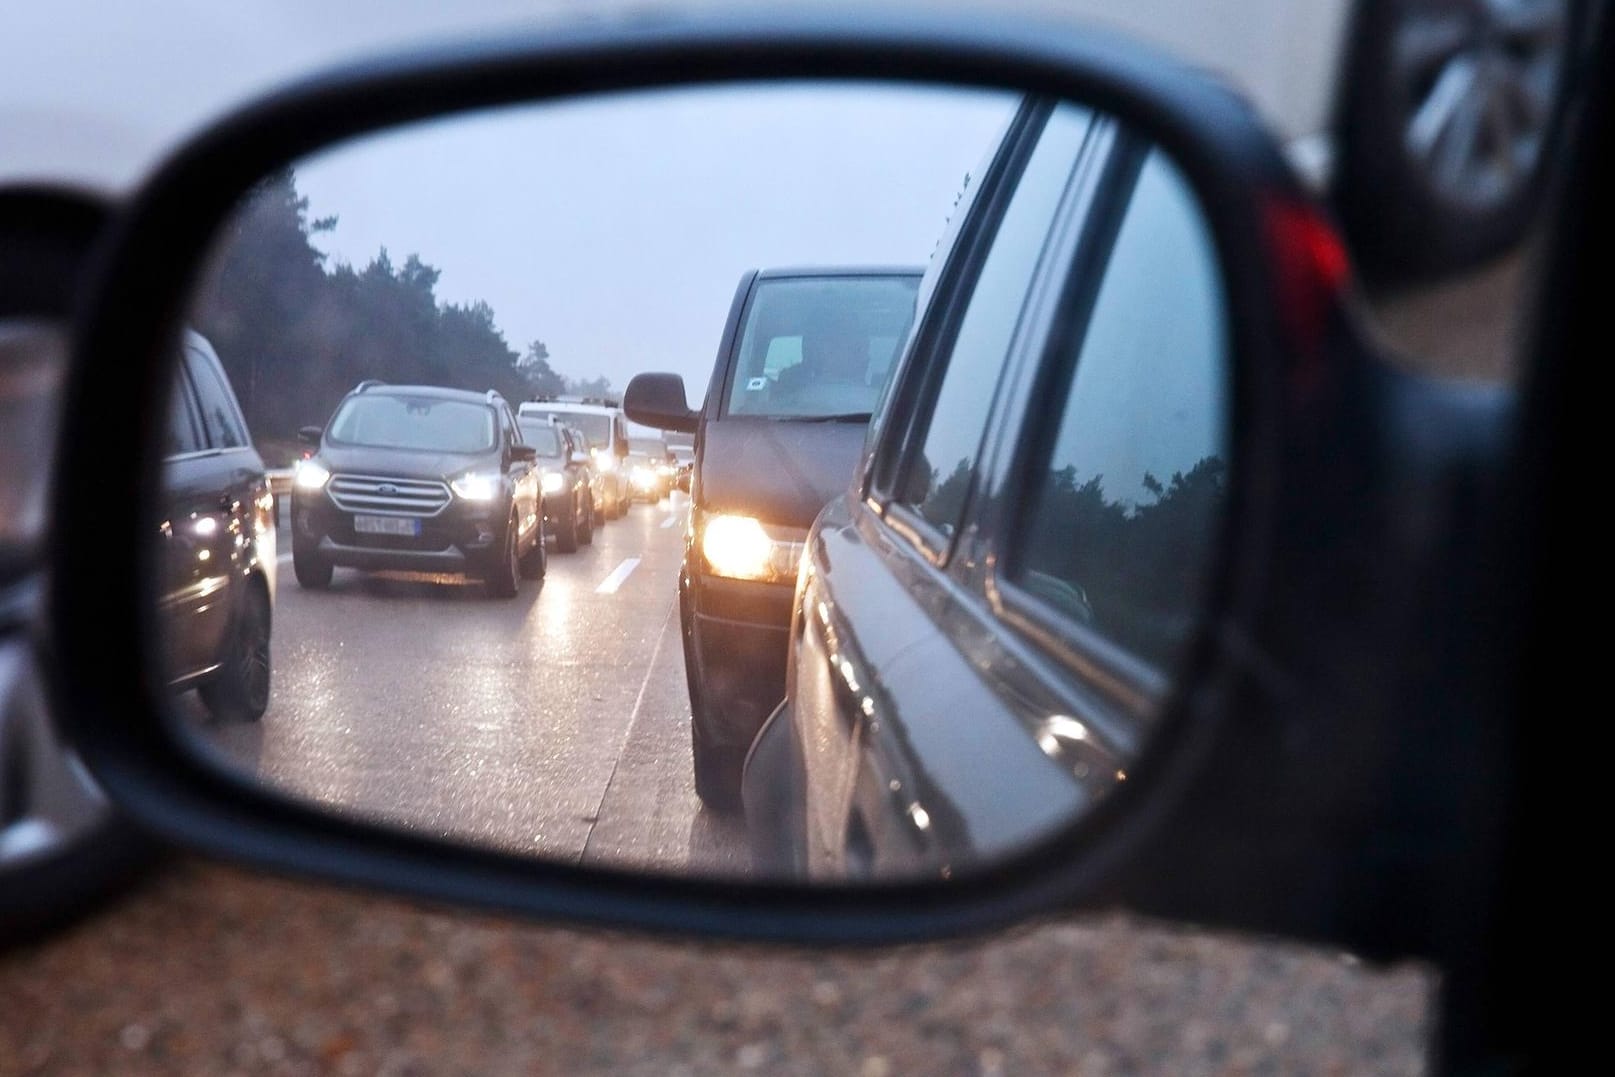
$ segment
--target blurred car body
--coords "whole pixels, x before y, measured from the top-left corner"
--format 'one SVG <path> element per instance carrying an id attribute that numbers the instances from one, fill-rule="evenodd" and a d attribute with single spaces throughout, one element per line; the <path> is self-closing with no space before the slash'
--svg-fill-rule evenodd
<path id="1" fill-rule="evenodd" d="M 270 648 L 277 562 L 275 502 L 262 459 L 252 445 L 247 425 L 217 355 L 203 336 L 187 330 L 170 412 L 163 475 L 164 510 L 161 525 L 165 591 L 160 606 L 170 683 L 177 689 L 196 688 L 215 716 L 256 721 L 268 707 L 270 685 Z"/>

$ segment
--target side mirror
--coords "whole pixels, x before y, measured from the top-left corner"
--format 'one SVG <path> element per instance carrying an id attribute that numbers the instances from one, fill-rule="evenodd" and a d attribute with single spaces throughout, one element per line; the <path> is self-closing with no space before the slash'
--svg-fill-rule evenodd
<path id="1" fill-rule="evenodd" d="M 300 428 L 297 435 L 300 442 L 315 446 L 319 445 L 323 432 L 323 427 L 314 425 L 308 425 Z"/>
<path id="2" fill-rule="evenodd" d="M 537 457 L 537 450 L 534 446 L 520 444 L 511 446 L 510 455 L 513 462 L 534 462 Z"/>
<path id="3" fill-rule="evenodd" d="M 569 458 L 571 463 L 582 465 L 590 463 L 591 459 L 587 453 L 580 451 L 574 451 Z"/>
<path id="4" fill-rule="evenodd" d="M 624 396 L 624 410 L 632 421 L 659 429 L 690 433 L 696 431 L 699 415 L 688 407 L 685 387 L 681 376 L 673 373 L 648 373 L 635 376 L 630 382 Z"/>

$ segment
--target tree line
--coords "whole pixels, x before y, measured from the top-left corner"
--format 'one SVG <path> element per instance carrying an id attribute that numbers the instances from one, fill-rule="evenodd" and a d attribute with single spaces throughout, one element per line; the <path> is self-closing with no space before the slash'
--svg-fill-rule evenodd
<path id="1" fill-rule="evenodd" d="M 340 398 L 358 382 L 372 378 L 395 383 L 430 384 L 481 391 L 494 388 L 513 402 L 530 396 L 572 393 L 603 395 L 611 390 L 607 379 L 571 380 L 552 369 L 545 344 L 535 340 L 519 353 L 505 339 L 487 302 L 445 303 L 434 292 L 441 272 L 412 253 L 398 265 L 384 247 L 362 269 L 346 264 L 329 265 L 314 239 L 337 228 L 337 216 L 310 219 L 307 199 L 298 193 L 294 175 L 289 169 L 263 180 L 226 225 L 192 311 L 192 327 L 210 340 L 229 375 L 256 442 L 269 445 L 291 440 L 300 426 L 323 424 Z"/>

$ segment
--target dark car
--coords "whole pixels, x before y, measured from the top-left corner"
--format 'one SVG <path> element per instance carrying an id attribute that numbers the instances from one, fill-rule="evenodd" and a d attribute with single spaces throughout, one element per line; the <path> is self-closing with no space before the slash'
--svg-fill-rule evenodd
<path id="1" fill-rule="evenodd" d="M 168 423 L 163 475 L 164 514 L 160 524 L 164 577 L 161 615 L 169 681 L 178 691 L 195 687 L 211 712 L 217 717 L 256 720 L 267 710 L 270 691 L 270 649 L 276 573 L 275 503 L 263 461 L 253 446 L 243 415 L 217 356 L 205 337 L 187 330 Z"/>
<path id="2" fill-rule="evenodd" d="M 591 485 L 592 478 L 587 449 L 576 445 L 571 430 L 557 423 L 532 417 L 518 417 L 518 423 L 524 440 L 537 454 L 536 463 L 539 470 L 545 533 L 555 537 L 557 550 L 563 553 L 575 552 L 579 546 L 592 543 L 596 510 Z"/>
<path id="3" fill-rule="evenodd" d="M 514 413 L 497 393 L 363 382 L 341 401 L 325 428 L 305 427 L 299 435 L 316 450 L 297 464 L 292 501 L 293 563 L 299 584 L 321 590 L 331 583 L 334 567 L 464 574 L 479 577 L 495 597 L 515 597 L 521 578 L 542 578 L 546 569 L 540 485 L 534 449 L 524 441 Z"/>
<path id="4" fill-rule="evenodd" d="M 760 867 L 836 879 L 949 874 L 963 864 L 1031 842 L 1119 786 L 1150 728 L 1146 712 L 1179 661 L 1200 604 L 1224 505 L 1228 364 L 1215 249 L 1190 186 L 1167 156 L 1112 131 L 1085 109 L 1030 101 L 1019 111 L 982 183 L 958 213 L 928 272 L 914 334 L 850 487 L 828 505 L 808 536 L 784 701 L 753 749 L 744 780 L 753 855 Z M 1071 296 L 1080 321 L 1050 315 L 1037 296 Z M 1082 176 L 1098 178 L 1090 198 L 1062 197 Z"/>
<path id="5" fill-rule="evenodd" d="M 827 500 L 844 490 L 864 441 L 866 426 L 912 320 L 921 271 L 904 267 L 750 271 L 742 277 L 731 307 L 704 405 L 699 413 L 688 410 L 682 378 L 669 374 L 638 375 L 628 386 L 624 408 L 634 422 L 695 433 L 692 519 L 679 583 L 680 613 L 692 715 L 692 748 L 697 792 L 705 804 L 722 810 L 737 807 L 743 761 L 752 739 L 784 693 L 786 638 L 797 566 L 807 529 Z"/>

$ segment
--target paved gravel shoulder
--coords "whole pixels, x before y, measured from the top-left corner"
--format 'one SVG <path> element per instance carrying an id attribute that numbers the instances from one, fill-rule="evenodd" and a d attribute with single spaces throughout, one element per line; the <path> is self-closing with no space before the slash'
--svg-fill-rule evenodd
<path id="1" fill-rule="evenodd" d="M 423 911 L 404 903 L 280 881 L 184 861 L 104 915 L 46 946 L 14 953 L 0 967 L 0 1073 L 615 1073 L 1080 1074 L 1421 1073 L 1428 976 L 1416 968 L 1373 970 L 1318 951 L 1142 926 L 1111 918 L 1039 926 L 989 941 L 873 953 L 810 953 L 664 943 Z"/>

